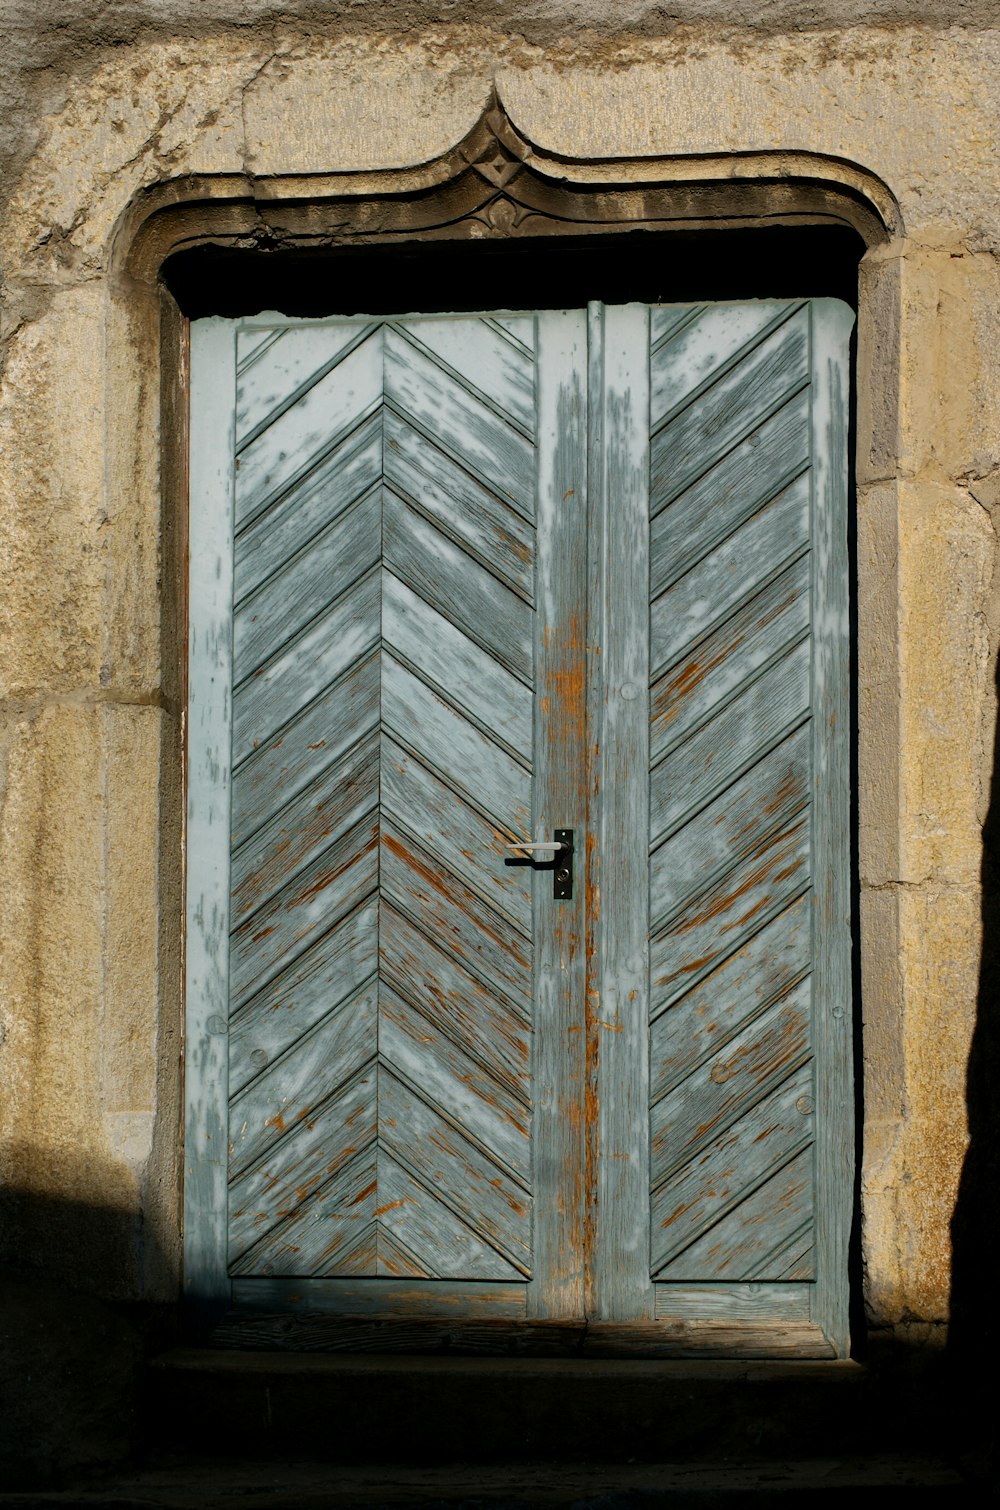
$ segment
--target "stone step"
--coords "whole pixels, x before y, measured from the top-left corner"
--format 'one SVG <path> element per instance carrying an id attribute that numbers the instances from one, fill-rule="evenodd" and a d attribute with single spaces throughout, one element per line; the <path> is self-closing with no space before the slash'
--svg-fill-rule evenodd
<path id="1" fill-rule="evenodd" d="M 983 1502 L 954 1469 L 928 1459 L 879 1456 L 868 1458 L 783 1459 L 771 1462 L 697 1461 L 680 1464 L 555 1464 L 412 1466 L 360 1465 L 348 1468 L 298 1460 L 165 1461 L 84 1490 L 14 1495 L 0 1493 L 0 1510 L 194 1510 L 411 1510 L 418 1505 L 450 1510 L 642 1510 L 721 1510 L 727 1507 L 774 1507 L 778 1510 L 874 1506 L 905 1507 L 938 1504 L 962 1508 Z"/>
<path id="2" fill-rule="evenodd" d="M 675 1461 L 688 1458 L 803 1457 L 892 1450 L 885 1434 L 886 1422 L 868 1408 L 867 1370 L 853 1362 L 759 1362 L 380 1356 L 228 1352 L 207 1350 L 175 1350 L 152 1362 L 145 1415 L 157 1442 L 182 1444 L 185 1452 L 250 1454 L 263 1457 L 293 1454 L 339 1462 L 510 1462 L 527 1459 Z"/>

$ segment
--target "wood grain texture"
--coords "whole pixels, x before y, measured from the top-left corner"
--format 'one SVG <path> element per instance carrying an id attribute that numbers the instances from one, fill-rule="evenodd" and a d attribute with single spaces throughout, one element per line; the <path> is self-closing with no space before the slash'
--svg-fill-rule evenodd
<path id="1" fill-rule="evenodd" d="M 817 1078 L 816 1119 L 820 1129 L 816 1161 L 817 1220 L 815 1257 L 817 1278 L 813 1319 L 824 1328 L 839 1358 L 848 1356 L 850 1341 L 846 1272 L 852 1213 L 850 1194 L 854 1180 L 853 1031 L 850 913 L 850 874 L 847 862 L 850 828 L 849 658 L 849 578 L 847 569 L 849 340 L 854 316 L 838 301 L 818 300 L 812 304 L 812 433 L 815 458 L 813 498 L 814 632 L 813 676 L 816 738 L 814 765 L 816 788 L 814 836 L 815 1045 L 822 1072 Z"/>
<path id="2" fill-rule="evenodd" d="M 693 1359 L 829 1359 L 835 1354 L 819 1327 L 802 1319 L 744 1321 L 671 1319 L 634 1323 L 485 1319 L 424 1316 L 404 1318 L 392 1314 L 359 1316 L 307 1313 L 267 1312 L 247 1315 L 236 1312 L 226 1317 L 213 1332 L 212 1347 L 247 1348 L 260 1351 L 447 1354 L 451 1356 L 575 1357 Z"/>
<path id="3" fill-rule="evenodd" d="M 281 409 L 272 423 L 239 453 L 236 528 L 241 529 L 309 475 L 382 404 L 385 342 L 379 329 L 357 344 L 352 344 L 344 359 L 333 363 L 315 382 L 309 382 L 292 406 Z"/>
<path id="4" fill-rule="evenodd" d="M 681 1257 L 692 1229 L 699 1232 L 722 1222 L 746 1199 L 754 1185 L 768 1178 L 773 1170 L 807 1147 L 812 1138 L 813 1082 L 811 1065 L 803 1065 L 769 1094 L 752 1104 L 747 1111 L 655 1186 L 652 1199 L 653 1269 L 657 1278 L 670 1278 L 672 1261 Z"/>
<path id="5" fill-rule="evenodd" d="M 651 922 L 657 934 L 690 902 L 723 878 L 744 856 L 758 852 L 771 836 L 784 829 L 807 806 L 810 796 L 811 762 L 810 729 L 804 724 L 694 816 L 677 834 L 655 848 L 651 856 Z"/>
<path id="6" fill-rule="evenodd" d="M 378 899 L 373 893 L 272 979 L 263 994 L 250 999 L 244 1009 L 233 1014 L 230 1022 L 229 1088 L 234 1096 L 253 1078 L 377 973 Z"/>
<path id="7" fill-rule="evenodd" d="M 716 626 L 724 626 L 740 606 L 808 544 L 808 486 L 799 479 L 712 551 L 650 605 L 651 662 L 656 675 L 697 644 Z"/>
<path id="8" fill-rule="evenodd" d="M 810 454 L 809 393 L 806 389 L 785 402 L 776 413 L 720 459 L 666 506 L 651 492 L 650 552 L 651 558 L 651 594 L 654 598 L 707 554 L 717 544 L 789 486 L 808 468 Z"/>
<path id="9" fill-rule="evenodd" d="M 237 339 L 236 444 L 238 451 L 245 449 L 250 441 L 301 399 L 376 328 L 371 322 L 359 321 L 341 322 L 332 330 L 328 324 L 309 323 L 254 329 L 239 328 Z"/>
<path id="10" fill-rule="evenodd" d="M 810 852 L 808 823 L 802 815 L 742 859 L 729 873 L 675 917 L 665 932 L 654 937 L 651 947 L 654 1010 L 659 1011 L 705 976 L 769 922 L 770 918 L 808 888 Z"/>
<path id="11" fill-rule="evenodd" d="M 513 1284 L 452 1280 L 445 1287 L 436 1279 L 407 1278 L 403 1280 L 367 1276 L 360 1279 L 312 1277 L 308 1286 L 291 1279 L 266 1277 L 233 1280 L 233 1309 L 263 1313 L 282 1313 L 300 1316 L 322 1312 L 338 1316 L 371 1316 L 410 1320 L 422 1317 L 441 1319 L 445 1316 L 490 1317 L 509 1320 L 525 1317 L 526 1287 L 522 1282 Z"/>
<path id="12" fill-rule="evenodd" d="M 616 308 L 591 309 L 591 390 L 598 390 L 600 411 L 591 441 L 593 529 L 600 542 L 592 585 L 591 625 L 595 657 L 600 657 L 601 679 L 591 691 L 595 859 L 591 882 L 600 917 L 590 995 L 588 1031 L 598 1109 L 592 1215 L 592 1286 L 588 1313 L 600 1321 L 651 1317 L 654 1297 L 649 1272 L 648 1032 L 649 794 L 646 782 L 634 778 L 649 769 L 649 620 L 648 616 L 649 420 L 648 311 L 639 305 Z"/>
<path id="13" fill-rule="evenodd" d="M 266 824 L 273 824 L 281 802 L 292 799 L 320 778 L 329 765 L 378 727 L 380 706 L 379 655 L 374 651 L 346 668 L 342 675 L 305 705 L 277 734 L 262 742 L 232 774 L 232 841 L 235 850 Z"/>
<path id="14" fill-rule="evenodd" d="M 228 1293 L 249 1314 L 226 1321 L 226 1345 L 671 1357 L 844 1356 L 851 1175 L 846 496 L 847 311 L 832 301 L 736 304 L 380 320 L 209 322 L 195 328 L 202 387 L 193 389 L 193 569 L 189 937 L 188 1289 L 218 1311 Z M 507 858 L 513 838 L 547 838 L 555 826 L 577 831 L 578 888 L 572 902 L 553 902 L 548 868 Z"/>
<path id="15" fill-rule="evenodd" d="M 228 321 L 200 321 L 191 331 L 190 490 L 191 601 L 198 606 L 188 622 L 186 1000 L 184 1200 L 185 1242 L 184 1292 L 196 1326 L 204 1329 L 227 1304 L 226 1253 L 226 1196 L 229 956 L 230 719 L 234 422 L 232 404 L 235 361 L 235 330 Z"/>
<path id="16" fill-rule="evenodd" d="M 573 828 L 578 846 L 573 899 L 553 899 L 551 872 L 540 868 L 534 875 L 535 919 L 534 933 L 536 1034 L 535 1043 L 535 1274 L 528 1302 L 529 1317 L 581 1317 L 584 1308 L 586 1096 L 585 989 L 587 892 L 585 883 L 586 811 L 587 539 L 587 442 L 586 319 L 582 312 L 542 312 L 536 320 L 538 446 L 537 643 L 536 664 L 534 809 L 529 834 L 540 841 L 551 837 L 555 827 Z"/>
<path id="17" fill-rule="evenodd" d="M 695 389 L 689 400 L 667 416 L 666 421 L 653 435 L 651 447 L 651 494 L 658 504 L 669 501 L 762 424 L 809 382 L 809 309 L 789 306 L 788 316 L 758 343 L 752 341 L 713 368 L 707 382 Z M 710 328 L 698 332 L 698 339 L 709 346 L 713 338 Z"/>
<path id="18" fill-rule="evenodd" d="M 811 900 L 807 893 L 753 934 L 740 948 L 726 955 L 717 967 L 705 971 L 693 986 L 688 977 L 671 993 L 663 990 L 655 976 L 652 997 L 655 1014 L 651 1024 L 651 1095 L 657 1100 L 695 1068 L 727 1044 L 733 1035 L 808 974 L 812 964 Z"/>
<path id="19" fill-rule="evenodd" d="M 236 534 L 234 544 L 234 601 L 241 605 L 279 569 L 294 560 L 305 542 L 328 529 L 368 491 L 377 486 L 381 474 L 383 418 L 377 412 L 350 434 L 295 486 L 258 514 Z"/>
<path id="20" fill-rule="evenodd" d="M 656 760 L 743 687 L 753 674 L 781 657 L 807 633 L 809 624 L 809 562 L 801 558 L 686 652 L 651 686 L 651 754 Z M 679 611 L 678 620 L 694 617 Z"/>
<path id="21" fill-rule="evenodd" d="M 431 446 L 416 430 L 390 410 L 381 417 L 385 432 L 384 473 L 386 483 L 400 499 L 424 515 L 442 533 L 456 542 L 479 564 L 517 590 L 529 602 L 533 594 L 535 533 L 530 520 L 515 508 L 511 500 L 500 498 L 451 458 Z"/>
<path id="22" fill-rule="evenodd" d="M 666 1283 L 815 1279 L 815 1080 L 827 1071 L 813 1061 L 813 912 L 816 706 L 813 646 L 817 621 L 814 480 L 827 461 L 811 415 L 810 309 L 766 304 L 698 310 L 652 323 L 651 643 L 650 918 L 652 928 L 650 1022 L 652 1269 L 666 1297 Z M 846 842 L 821 861 L 846 873 Z"/>
<path id="23" fill-rule="evenodd" d="M 533 660 L 533 619 L 529 606 L 504 583 L 421 514 L 385 489 L 383 497 L 383 541 L 385 562 L 399 579 L 446 617 L 525 684 L 531 685 Z"/>
<path id="24" fill-rule="evenodd" d="M 495 404 L 484 403 L 484 395 L 468 381 L 446 381 L 446 371 L 426 355 L 409 335 L 409 324 L 396 324 L 386 329 L 385 393 L 387 401 L 440 449 L 477 476 L 500 497 L 507 498 L 531 517 L 534 513 L 535 485 L 535 461 L 530 436 L 518 419 L 525 411 L 519 406 L 519 417 L 498 414 Z M 473 368 L 490 359 L 482 344 L 490 335 L 477 320 L 475 336 L 468 334 L 469 357 Z M 512 355 L 508 360 L 513 384 L 515 369 L 523 372 L 523 364 Z M 415 332 L 423 328 L 423 322 L 412 322 Z M 466 321 L 467 333 L 474 326 Z"/>
<path id="25" fill-rule="evenodd" d="M 652 769 L 650 780 L 650 829 L 655 842 L 670 833 L 758 760 L 808 716 L 811 690 L 809 646 L 801 643 L 754 679 Z"/>
<path id="26" fill-rule="evenodd" d="M 240 377 L 241 446 L 236 486 L 238 583 L 232 668 L 237 797 L 233 834 L 230 985 L 235 1063 L 230 1085 L 231 1268 L 234 1274 L 523 1282 L 531 1270 L 531 1114 L 532 897 L 525 872 L 505 866 L 504 840 L 531 831 L 534 728 L 532 583 L 534 489 L 535 357 L 513 332 L 470 318 L 315 325 L 253 336 Z M 493 562 L 501 539 L 509 546 L 506 570 Z"/>

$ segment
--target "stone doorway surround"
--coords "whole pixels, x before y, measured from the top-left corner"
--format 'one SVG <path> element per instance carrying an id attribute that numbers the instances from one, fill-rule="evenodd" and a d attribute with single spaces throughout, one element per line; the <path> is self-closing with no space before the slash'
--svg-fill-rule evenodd
<path id="1" fill-rule="evenodd" d="M 860 269 L 857 381 L 859 931 L 864 1020 L 863 1242 L 873 1320 L 940 1319 L 947 1297 L 946 1231 L 963 1147 L 960 1082 L 973 1014 L 976 956 L 955 960 L 954 938 L 978 937 L 978 817 L 966 794 L 980 783 L 979 708 L 987 693 L 988 655 L 980 586 L 989 575 L 992 529 L 986 510 L 947 480 L 962 464 L 932 451 L 947 422 L 913 379 L 939 273 L 922 248 L 908 247 L 900 200 L 883 178 L 839 152 L 748 146 L 753 131 L 719 132 L 734 150 L 706 153 L 690 135 L 668 151 L 663 133 L 636 123 L 655 85 L 648 67 L 629 106 L 624 72 L 587 90 L 552 69 L 506 70 L 497 94 L 478 76 L 443 85 L 434 106 L 434 61 L 422 52 L 424 115 L 375 100 L 403 66 L 382 56 L 365 84 L 348 68 L 373 124 L 367 138 L 339 98 L 323 113 L 331 66 L 307 60 L 290 116 L 281 68 L 274 64 L 241 128 L 254 147 L 242 156 L 227 137 L 240 123 L 212 110 L 213 85 L 193 94 L 204 112 L 187 157 L 148 156 L 138 181 L 109 190 L 95 145 L 84 174 L 102 203 L 103 229 L 69 226 L 60 254 L 50 235 L 25 262 L 23 288 L 52 284 L 53 299 L 11 350 L 41 423 L 62 436 L 77 467 L 73 543 L 55 542 L 73 591 L 71 617 L 54 615 L 42 592 L 27 607 L 7 696 L 26 707 L 38 687 L 55 693 L 23 740 L 44 774 L 21 780 L 21 810 L 62 801 L 60 821 L 48 820 L 52 852 L 78 855 L 69 873 L 80 880 L 61 919 L 67 948 L 42 928 L 35 945 L 52 951 L 47 999 L 86 1002 L 76 1044 L 88 1044 L 70 1119 L 93 1205 L 143 1222 L 146 1234 L 103 1280 L 113 1298 L 172 1298 L 178 1270 L 183 790 L 184 324 L 158 277 L 166 257 L 195 245 L 336 247 L 354 241 L 612 234 L 617 229 L 823 224 L 853 226 L 869 247 Z M 930 1040 L 944 1031 L 949 1091 L 933 1090 Z M 22 859 L 24 905 L 45 912 L 45 894 Z M 988 279 L 977 274 L 954 299 L 982 300 Z M 963 1016 L 947 1021 L 949 982 L 957 980 Z M 28 1150 L 22 1162 L 24 1184 L 46 1178 Z M 124 92 L 114 107 L 128 123 L 139 105 Z M 958 321 L 971 350 L 978 338 L 964 306 Z M 972 445 L 981 420 L 965 415 L 962 445 Z M 49 143 L 51 183 L 58 179 L 58 131 Z M 51 1054 L 35 1096 L 60 1074 Z M 941 560 L 953 564 L 954 586 L 940 587 Z M 25 982 L 37 981 L 39 965 L 24 961 Z M 966 668 L 970 623 L 979 638 Z"/>
<path id="2" fill-rule="evenodd" d="M 494 90 L 479 120 L 453 150 L 418 169 L 383 176 L 364 185 L 331 176 L 318 183 L 270 183 L 265 204 L 256 185 L 249 201 L 232 191 L 239 186 L 201 181 L 201 199 L 164 203 L 156 192 L 142 206 L 143 218 L 126 231 L 128 271 L 145 285 L 154 280 L 169 256 L 197 245 L 323 249 L 335 260 L 337 249 L 448 241 L 504 241 L 573 236 L 576 245 L 583 238 L 638 230 L 724 228 L 752 225 L 850 225 L 868 245 L 885 242 L 894 208 L 882 185 L 853 169 L 825 182 L 814 165 L 784 163 L 782 175 L 753 177 L 754 165 L 739 163 L 740 177 L 718 182 L 719 165 L 700 163 L 701 177 L 671 181 L 665 163 L 588 164 L 556 159 L 542 153 L 517 131 Z M 699 1323 L 678 1321 L 676 1339 L 662 1339 L 660 1347 L 692 1348 Z M 188 1045 L 189 1067 L 214 1064 L 216 1041 Z M 184 520 L 185 500 L 178 497 L 171 512 Z M 185 1278 L 185 1288 L 199 1288 L 201 1275 Z M 184 413 L 184 391 L 176 398 L 177 411 Z"/>

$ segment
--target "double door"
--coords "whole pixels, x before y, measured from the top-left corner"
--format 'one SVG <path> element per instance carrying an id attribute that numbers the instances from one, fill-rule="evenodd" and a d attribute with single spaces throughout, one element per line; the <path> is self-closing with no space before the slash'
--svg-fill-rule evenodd
<path id="1" fill-rule="evenodd" d="M 192 327 L 188 833 L 188 978 L 185 1275 L 190 1295 L 236 1316 L 283 1313 L 587 1325 L 594 1335 L 689 1351 L 840 1353 L 846 1348 L 846 1250 L 851 1201 L 846 472 L 848 310 L 824 300 L 375 319 L 199 321 Z"/>

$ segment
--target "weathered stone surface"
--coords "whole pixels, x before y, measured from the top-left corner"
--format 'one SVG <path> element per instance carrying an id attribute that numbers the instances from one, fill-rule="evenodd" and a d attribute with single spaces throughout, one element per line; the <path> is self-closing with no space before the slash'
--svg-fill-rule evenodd
<path id="1" fill-rule="evenodd" d="M 900 204 L 909 235 L 940 244 L 971 229 L 971 217 L 992 234 L 1000 223 L 1000 195 L 993 173 L 983 174 L 984 164 L 996 153 L 1000 80 L 1000 32 L 898 30 L 869 25 L 844 31 L 788 32 L 760 44 L 747 32 L 680 33 L 665 41 L 633 43 L 593 60 L 521 56 L 499 74 L 499 89 L 514 119 L 531 139 L 547 149 L 575 157 L 636 156 L 771 151 L 805 152 L 862 165 L 883 180 Z"/>
<path id="2" fill-rule="evenodd" d="M 991 698 L 989 640 L 983 610 L 993 571 L 996 538 L 988 515 L 966 491 L 933 483 L 907 481 L 899 484 L 899 570 L 901 675 L 899 881 L 978 884 L 980 871 L 982 788 L 988 771 L 982 715 Z"/>
<path id="3" fill-rule="evenodd" d="M 976 889 L 897 888 L 898 954 L 903 998 L 908 1008 L 902 1034 L 902 1065 L 891 1041 L 882 1046 L 874 1035 L 868 1044 L 869 1078 L 877 1084 L 886 1071 L 894 1077 L 896 1105 L 879 1106 L 866 1153 L 863 1198 L 868 1213 L 863 1224 L 870 1314 L 878 1318 L 939 1320 L 947 1318 L 950 1269 L 950 1226 L 968 1136 L 965 1073 L 975 1020 L 982 905 Z M 886 947 L 894 943 L 888 928 L 881 938 Z M 883 916 L 890 915 L 891 904 L 881 904 Z"/>
<path id="4" fill-rule="evenodd" d="M 100 1104 L 101 1065 L 94 1051 L 100 1025 L 104 797 L 100 710 L 68 703 L 10 720 L 4 731 L 4 784 L 0 834 L 0 917 L 2 996 L 8 1020 L 2 1050 L 4 1095 L 0 1100 L 0 1127 L 5 1147 L 18 1149 L 17 1159 L 5 1158 L 2 1183 L 20 1188 L 58 1189 L 59 1160 L 100 1152 L 102 1139 L 95 1120 Z"/>
<path id="5" fill-rule="evenodd" d="M 0 667 L 0 697 L 28 698 L 43 690 L 64 692 L 80 685 L 98 685 L 103 635 L 105 553 L 104 438 L 105 373 L 102 351 L 106 296 L 97 284 L 53 295 L 44 314 L 19 328 L 10 341 L 0 386 L 0 563 L 5 585 L 0 600 L 0 640 L 5 648 Z"/>
<path id="6" fill-rule="evenodd" d="M 856 520 L 859 560 L 865 564 L 858 574 L 857 593 L 858 648 L 857 663 L 859 794 L 859 861 L 862 884 L 872 886 L 890 882 L 899 875 L 901 837 L 900 826 L 900 773 L 899 754 L 903 719 L 899 627 L 899 502 L 896 482 L 858 487 L 856 502 Z"/>
<path id="7" fill-rule="evenodd" d="M 147 1182 L 163 1180 L 176 1165 L 176 1113 L 159 1105 L 158 1074 L 169 1084 L 160 1038 L 176 1066 L 177 1038 L 161 999 L 159 892 L 161 843 L 160 780 L 165 715 L 157 709 L 68 702 L 10 718 L 3 737 L 4 780 L 0 810 L 0 862 L 5 880 L 0 897 L 2 1040 L 0 1044 L 0 1179 L 7 1207 L 0 1261 L 32 1261 L 107 1296 L 173 1293 L 157 1225 L 143 1245 L 140 1193 Z M 171 1221 L 176 1224 L 176 1193 L 169 1200 Z M 151 1205 L 162 1219 L 163 1196 Z"/>
<path id="8" fill-rule="evenodd" d="M 339 171 L 357 171 L 432 159 L 453 147 L 479 119 L 490 92 L 496 43 L 487 38 L 459 31 L 441 38 L 350 37 L 328 40 L 283 34 L 273 57 L 244 91 L 245 161 L 248 170 L 258 175 L 330 172 L 333 162 Z M 273 128 L 278 117 L 283 122 L 280 136 Z M 372 79 L 380 82 L 377 94 L 372 91 Z"/>

